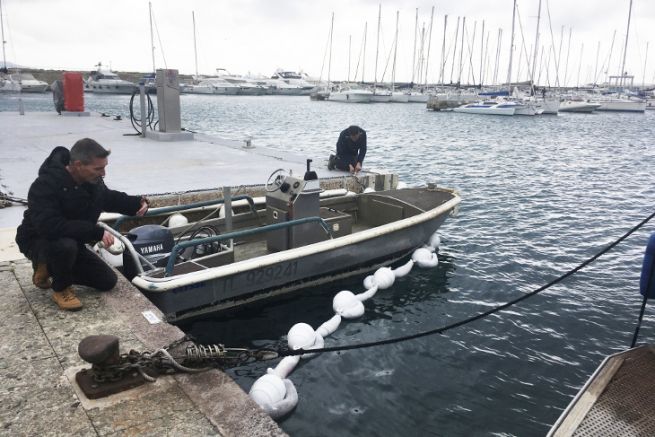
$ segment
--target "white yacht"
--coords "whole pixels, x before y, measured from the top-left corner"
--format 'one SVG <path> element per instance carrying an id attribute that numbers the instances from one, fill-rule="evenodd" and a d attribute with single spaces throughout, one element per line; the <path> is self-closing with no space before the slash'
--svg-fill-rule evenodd
<path id="1" fill-rule="evenodd" d="M 271 77 L 272 80 L 281 81 L 289 86 L 280 86 L 279 88 L 283 91 L 289 92 L 293 95 L 310 95 L 316 88 L 315 80 L 313 81 L 304 73 L 298 73 L 293 71 L 278 69 Z"/>
<path id="2" fill-rule="evenodd" d="M 620 97 L 606 97 L 594 102 L 601 105 L 596 109 L 599 111 L 630 112 L 645 112 L 648 103 L 645 100 Z"/>
<path id="3" fill-rule="evenodd" d="M 86 81 L 86 90 L 94 93 L 105 94 L 132 94 L 137 88 L 135 84 L 121 79 L 118 75 L 107 69 L 105 70 L 101 69 L 101 64 L 98 64 L 98 70 L 92 71 Z"/>
<path id="4" fill-rule="evenodd" d="M 392 97 L 392 92 L 389 90 L 381 88 L 375 88 L 372 90 L 372 94 L 370 100 L 372 102 L 384 102 L 382 103 L 390 102 Z"/>
<path id="5" fill-rule="evenodd" d="M 562 112 L 588 113 L 590 113 L 598 109 L 602 104 L 579 99 L 567 99 L 560 102 L 559 111 Z"/>
<path id="6" fill-rule="evenodd" d="M 465 104 L 452 110 L 455 112 L 472 114 L 491 115 L 495 115 L 512 116 L 516 114 L 516 111 L 519 106 L 516 102 L 510 102 L 491 100 L 486 100 Z"/>
<path id="7" fill-rule="evenodd" d="M 341 102 L 354 103 L 371 103 L 371 96 L 374 94 L 369 90 L 353 86 L 346 86 L 330 93 L 328 100 Z"/>
<path id="8" fill-rule="evenodd" d="M 44 81 L 38 80 L 30 73 L 14 73 L 9 76 L 11 82 L 12 81 L 18 83 L 20 87 L 20 91 L 24 93 L 28 92 L 35 93 L 42 93 L 46 91 L 49 85 Z"/>
<path id="9" fill-rule="evenodd" d="M 261 95 L 270 94 L 267 86 L 257 83 L 252 79 L 241 76 L 231 74 L 225 68 L 216 68 L 218 78 L 222 79 L 239 88 L 236 94 L 243 95 Z"/>

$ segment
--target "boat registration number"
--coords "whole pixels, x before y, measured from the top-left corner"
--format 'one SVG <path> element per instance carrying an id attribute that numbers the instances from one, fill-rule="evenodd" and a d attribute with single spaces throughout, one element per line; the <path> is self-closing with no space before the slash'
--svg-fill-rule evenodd
<path id="1" fill-rule="evenodd" d="M 298 264 L 297 260 L 293 262 L 271 266 L 251 271 L 246 276 L 246 281 L 251 284 L 258 284 L 295 275 L 297 271 Z"/>

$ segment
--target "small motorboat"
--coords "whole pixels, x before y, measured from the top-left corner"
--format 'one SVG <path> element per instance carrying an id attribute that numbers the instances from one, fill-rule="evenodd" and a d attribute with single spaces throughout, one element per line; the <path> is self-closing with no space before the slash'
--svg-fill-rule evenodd
<path id="1" fill-rule="evenodd" d="M 564 112 L 590 113 L 596 110 L 601 107 L 601 103 L 595 103 L 583 100 L 565 100 L 560 103 L 559 111 Z"/>
<path id="2" fill-rule="evenodd" d="M 262 197 L 237 196 L 191 204 L 150 210 L 145 217 L 120 217 L 103 224 L 123 244 L 122 271 L 165 315 L 168 321 L 175 321 L 210 312 L 220 312 L 350 276 L 362 274 L 397 261 L 427 242 L 462 199 L 453 190 L 432 186 L 354 194 L 344 189 L 322 190 L 314 172 L 307 171 L 303 180 L 279 171 L 269 178 Z"/>
<path id="3" fill-rule="evenodd" d="M 454 112 L 473 114 L 492 115 L 496 115 L 511 116 L 515 115 L 518 105 L 514 102 L 498 102 L 494 100 L 489 100 L 485 101 L 480 101 L 463 105 L 453 109 Z"/>

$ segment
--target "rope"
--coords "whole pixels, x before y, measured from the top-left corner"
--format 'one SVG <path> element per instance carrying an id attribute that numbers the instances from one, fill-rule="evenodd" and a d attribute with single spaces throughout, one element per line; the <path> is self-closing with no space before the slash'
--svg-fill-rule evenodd
<path id="1" fill-rule="evenodd" d="M 393 344 L 441 333 L 463 326 L 486 317 L 503 310 L 544 291 L 576 273 L 593 262 L 601 256 L 608 252 L 622 242 L 648 222 L 655 216 L 654 212 L 615 241 L 599 252 L 577 266 L 543 286 L 506 303 L 493 308 L 489 310 L 463 320 L 444 326 L 426 331 L 420 332 L 410 335 L 370 342 L 306 350 L 302 349 L 293 350 L 283 349 L 278 351 L 280 356 L 286 356 L 301 355 L 308 352 L 314 353 L 333 352 L 360 349 Z"/>

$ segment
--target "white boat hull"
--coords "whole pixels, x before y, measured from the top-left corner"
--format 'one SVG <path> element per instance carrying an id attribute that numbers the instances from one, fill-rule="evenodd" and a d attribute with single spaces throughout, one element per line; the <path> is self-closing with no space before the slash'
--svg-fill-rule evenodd
<path id="1" fill-rule="evenodd" d="M 407 94 L 403 93 L 393 93 L 390 98 L 390 102 L 399 103 L 405 103 L 409 102 L 409 97 Z"/>
<path id="2" fill-rule="evenodd" d="M 607 101 L 598 101 L 602 105 L 596 110 L 601 111 L 629 112 L 645 112 L 647 104 L 645 101 L 619 100 L 611 100 Z"/>
<path id="3" fill-rule="evenodd" d="M 511 116 L 515 115 L 515 109 L 517 108 L 511 107 L 503 108 L 483 106 L 469 105 L 452 109 L 455 112 L 472 114 L 491 115 L 496 115 Z"/>
<path id="4" fill-rule="evenodd" d="M 572 101 L 564 101 L 560 103 L 559 111 L 562 112 L 587 113 L 590 113 L 598 109 L 601 105 L 598 103 L 593 103 L 581 101 Z"/>
<path id="5" fill-rule="evenodd" d="M 328 100 L 341 102 L 354 103 L 367 103 L 371 102 L 371 93 L 349 92 L 335 92 L 330 94 Z"/>

